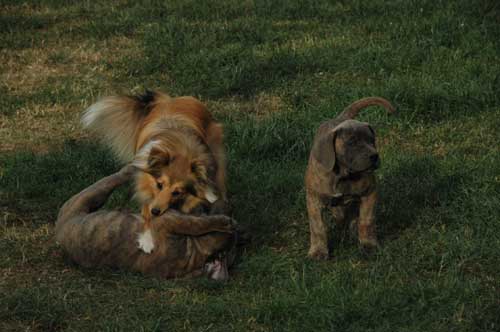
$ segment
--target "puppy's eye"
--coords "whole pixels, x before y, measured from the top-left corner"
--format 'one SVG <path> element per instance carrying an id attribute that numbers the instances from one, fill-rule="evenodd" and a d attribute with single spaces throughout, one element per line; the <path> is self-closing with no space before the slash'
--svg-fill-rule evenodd
<path id="1" fill-rule="evenodd" d="M 159 182 L 157 182 L 157 188 L 160 190 L 164 189 L 163 188 L 163 184 Z"/>

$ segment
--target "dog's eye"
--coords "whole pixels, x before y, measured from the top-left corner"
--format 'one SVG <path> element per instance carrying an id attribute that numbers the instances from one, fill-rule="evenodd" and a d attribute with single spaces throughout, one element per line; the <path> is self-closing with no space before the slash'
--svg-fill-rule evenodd
<path id="1" fill-rule="evenodd" d="M 163 184 L 159 182 L 157 182 L 157 188 L 160 190 L 162 190 L 163 186 Z"/>

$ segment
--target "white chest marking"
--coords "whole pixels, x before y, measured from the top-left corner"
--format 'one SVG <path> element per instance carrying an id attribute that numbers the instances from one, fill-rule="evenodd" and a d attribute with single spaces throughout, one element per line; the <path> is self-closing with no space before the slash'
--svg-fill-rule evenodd
<path id="1" fill-rule="evenodd" d="M 137 241 L 138 239 L 138 247 L 143 251 L 148 254 L 151 253 L 154 248 L 154 243 L 153 238 L 151 232 L 152 231 L 148 229 L 148 230 L 140 234 L 139 235 Z"/>

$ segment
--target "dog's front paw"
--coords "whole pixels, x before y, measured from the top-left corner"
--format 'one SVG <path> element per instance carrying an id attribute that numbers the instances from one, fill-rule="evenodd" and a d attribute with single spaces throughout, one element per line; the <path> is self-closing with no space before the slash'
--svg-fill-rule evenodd
<path id="1" fill-rule="evenodd" d="M 149 254 L 153 251 L 154 247 L 154 243 L 153 238 L 151 232 L 149 229 L 144 232 L 140 234 L 139 233 L 138 242 L 138 248 L 139 248 L 144 252 L 148 254 Z"/>
<path id="2" fill-rule="evenodd" d="M 314 249 L 312 248 L 309 250 L 308 257 L 314 260 L 318 260 L 319 261 L 324 260 L 328 260 L 329 259 L 329 255 L 328 250 L 320 249 Z"/>

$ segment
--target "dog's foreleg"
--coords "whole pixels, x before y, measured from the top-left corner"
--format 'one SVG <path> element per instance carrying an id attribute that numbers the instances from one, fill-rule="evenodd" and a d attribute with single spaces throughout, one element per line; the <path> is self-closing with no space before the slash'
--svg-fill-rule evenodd
<path id="1" fill-rule="evenodd" d="M 321 260 L 325 260 L 329 258 L 328 241 L 328 227 L 322 215 L 323 204 L 317 196 L 308 192 L 306 196 L 309 219 L 310 231 L 310 247 L 308 255 L 311 258 Z"/>
<path id="2" fill-rule="evenodd" d="M 378 192 L 374 191 L 369 194 L 361 197 L 360 209 L 359 209 L 358 232 L 358 238 L 360 245 L 364 248 L 369 249 L 376 248 L 378 245 L 376 230 L 375 217 L 375 210 L 377 199 L 377 193 Z"/>
<path id="3" fill-rule="evenodd" d="M 169 218 L 168 222 L 162 224 L 168 227 L 170 232 L 181 235 L 198 236 L 213 232 L 231 233 L 235 231 L 235 222 L 231 218 L 222 215 L 206 216 L 199 217 L 197 216 L 188 215 L 171 212 L 167 217 Z"/>

